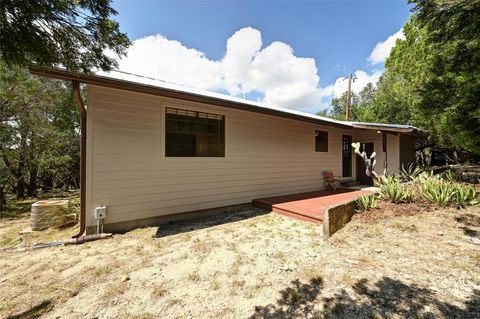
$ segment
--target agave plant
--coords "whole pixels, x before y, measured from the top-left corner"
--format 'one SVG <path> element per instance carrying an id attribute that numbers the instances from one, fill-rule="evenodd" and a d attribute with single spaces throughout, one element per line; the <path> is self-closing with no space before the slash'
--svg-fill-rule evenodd
<path id="1" fill-rule="evenodd" d="M 450 182 L 454 182 L 459 180 L 459 176 L 458 175 L 455 171 L 451 170 L 447 170 L 443 175 L 444 179 L 445 179 Z"/>
<path id="2" fill-rule="evenodd" d="M 418 166 L 413 162 L 406 166 L 405 167 L 403 163 L 401 167 L 399 170 L 399 175 L 402 180 L 406 182 L 415 180 L 420 174 L 424 172 L 422 168 Z"/>
<path id="3" fill-rule="evenodd" d="M 421 181 L 420 185 L 421 195 L 429 202 L 434 203 L 440 206 L 446 206 L 450 205 L 455 201 L 456 187 L 454 184 L 446 181 L 444 181 L 435 176 L 432 176 Z"/>
<path id="4" fill-rule="evenodd" d="M 454 198 L 455 202 L 455 204 L 459 207 L 464 207 L 468 206 L 479 205 L 480 203 L 480 195 L 476 190 L 474 187 L 461 185 L 462 184 L 456 184 L 454 192 L 455 192 Z"/>
<path id="5" fill-rule="evenodd" d="M 378 207 L 377 205 L 378 201 L 375 195 L 364 195 L 362 196 L 358 196 L 356 199 L 356 203 L 358 207 L 356 211 L 358 212 L 362 212 L 377 208 Z"/>
<path id="6" fill-rule="evenodd" d="M 407 193 L 404 187 L 401 183 L 396 177 L 392 176 L 385 176 L 381 178 L 380 189 L 380 199 L 387 200 L 393 203 L 397 203 L 409 201 L 413 198 L 413 194 Z"/>
<path id="7" fill-rule="evenodd" d="M 417 195 L 414 189 L 410 188 L 404 191 L 403 201 L 407 203 L 411 203 L 415 201 Z"/>

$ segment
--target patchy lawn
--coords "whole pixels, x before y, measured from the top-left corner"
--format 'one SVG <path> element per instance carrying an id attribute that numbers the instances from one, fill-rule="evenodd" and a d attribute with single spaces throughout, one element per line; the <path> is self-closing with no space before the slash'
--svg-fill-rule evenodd
<path id="1" fill-rule="evenodd" d="M 399 214 L 393 206 L 387 205 L 378 210 L 359 215 L 327 243 L 323 240 L 320 226 L 254 210 L 205 220 L 155 228 L 139 229 L 113 238 L 80 245 L 21 251 L 17 248 L 40 241 L 60 239 L 73 233 L 76 229 L 65 229 L 58 233 L 51 231 L 45 235 L 37 233 L 19 236 L 17 231 L 27 224 L 25 217 L 14 220 L 0 220 L 0 246 L 7 249 L 0 251 L 0 317 L 25 318 L 164 318 L 344 318 L 407 317 L 480 318 L 480 208 L 432 210 L 421 213 L 413 212 L 430 209 L 404 204 Z"/>

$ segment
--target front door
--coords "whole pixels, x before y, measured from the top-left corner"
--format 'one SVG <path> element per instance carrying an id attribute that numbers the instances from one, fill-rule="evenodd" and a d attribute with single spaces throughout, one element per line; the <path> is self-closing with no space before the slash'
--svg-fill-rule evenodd
<path id="1" fill-rule="evenodd" d="M 352 175 L 352 145 L 351 147 L 352 141 L 352 137 L 349 135 L 342 135 L 342 177 L 351 177 Z"/>
<path id="2" fill-rule="evenodd" d="M 357 168 L 356 173 L 357 177 L 357 181 L 361 182 L 362 185 L 373 185 L 373 179 L 370 177 L 366 175 L 366 168 L 365 164 L 363 160 L 360 156 L 356 156 L 356 166 Z M 365 151 L 368 158 L 373 153 L 374 149 L 374 144 L 375 143 L 372 142 L 368 143 L 361 143 L 360 152 Z"/>

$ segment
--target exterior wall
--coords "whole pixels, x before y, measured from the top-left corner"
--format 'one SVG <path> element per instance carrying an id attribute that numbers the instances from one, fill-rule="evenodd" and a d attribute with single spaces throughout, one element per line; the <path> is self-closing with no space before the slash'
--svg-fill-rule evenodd
<path id="1" fill-rule="evenodd" d="M 87 226 L 95 226 L 93 214 L 95 206 L 107 205 L 106 224 L 117 223 L 251 202 L 255 198 L 321 189 L 324 185 L 322 171 L 333 171 L 334 175 L 342 175 L 341 142 L 342 134 L 352 135 L 353 141 L 370 140 L 375 141 L 375 151 L 381 155 L 381 135 L 373 131 L 335 128 L 249 112 L 164 98 L 156 96 L 88 85 L 87 146 Z M 191 158 L 165 157 L 164 107 L 170 107 L 202 111 L 225 115 L 225 158 Z M 315 130 L 328 130 L 328 153 L 314 152 Z M 353 172 L 351 180 L 356 176 L 354 154 L 352 154 Z"/>
<path id="2" fill-rule="evenodd" d="M 390 173 L 397 173 L 400 167 L 400 145 L 399 147 L 400 140 L 399 135 L 387 134 L 387 171 Z"/>

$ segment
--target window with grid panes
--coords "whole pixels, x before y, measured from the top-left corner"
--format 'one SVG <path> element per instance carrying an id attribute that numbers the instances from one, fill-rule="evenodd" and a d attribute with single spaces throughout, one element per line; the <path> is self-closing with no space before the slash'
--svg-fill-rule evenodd
<path id="1" fill-rule="evenodd" d="M 168 157 L 225 157 L 225 118 L 223 115 L 180 109 L 166 108 L 166 132 L 165 155 Z"/>

